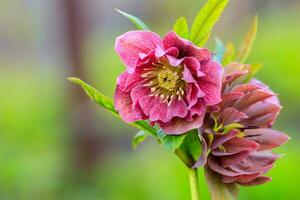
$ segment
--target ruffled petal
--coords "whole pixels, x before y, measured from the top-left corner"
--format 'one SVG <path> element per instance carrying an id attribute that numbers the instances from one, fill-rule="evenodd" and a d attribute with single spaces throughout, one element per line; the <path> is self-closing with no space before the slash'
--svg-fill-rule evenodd
<path id="1" fill-rule="evenodd" d="M 135 69 L 137 62 L 139 59 L 140 54 L 147 54 L 151 51 L 155 50 L 155 49 L 161 42 L 160 36 L 155 33 L 148 31 L 130 31 L 122 35 L 117 38 L 115 46 L 115 50 L 119 55 L 122 60 L 127 67 L 127 72 L 132 73 Z"/>
<path id="2" fill-rule="evenodd" d="M 190 130 L 198 128 L 202 126 L 203 120 L 205 113 L 204 109 L 202 115 L 198 115 L 194 117 L 193 118 L 191 121 L 188 121 L 184 119 L 178 118 L 174 118 L 168 123 L 164 123 L 158 122 L 158 123 L 165 133 L 169 134 L 176 135 L 182 134 Z"/>
<path id="3" fill-rule="evenodd" d="M 123 91 L 120 87 L 121 86 L 117 86 L 114 97 L 115 100 L 114 105 L 115 108 L 119 113 L 122 118 L 125 122 L 129 123 L 140 120 L 146 119 L 145 115 L 144 115 L 139 107 L 133 108 L 132 99 L 131 101 L 130 94 L 128 93 Z"/>
<path id="4" fill-rule="evenodd" d="M 201 153 L 197 161 L 193 166 L 193 168 L 198 168 L 205 165 L 207 162 L 208 147 L 207 143 L 205 139 L 199 131 L 199 138 L 201 142 Z"/>
<path id="5" fill-rule="evenodd" d="M 239 120 L 248 118 L 248 117 L 245 113 L 241 112 L 236 109 L 232 107 L 229 107 L 227 108 L 222 112 L 221 117 L 221 123 L 225 126 L 231 123 L 238 122 Z"/>
<path id="6" fill-rule="evenodd" d="M 259 177 L 258 177 L 252 181 L 250 182 L 238 182 L 239 185 L 246 186 L 253 186 L 263 184 L 268 182 L 272 180 L 272 178 L 270 177 L 261 176 Z"/>
<path id="7" fill-rule="evenodd" d="M 201 90 L 206 94 L 203 100 L 206 105 L 212 105 L 220 103 L 222 101 L 221 96 L 222 76 L 223 70 L 220 64 L 219 64 L 215 62 L 211 61 L 201 68 L 201 71 L 206 75 L 198 81 L 198 84 Z"/>

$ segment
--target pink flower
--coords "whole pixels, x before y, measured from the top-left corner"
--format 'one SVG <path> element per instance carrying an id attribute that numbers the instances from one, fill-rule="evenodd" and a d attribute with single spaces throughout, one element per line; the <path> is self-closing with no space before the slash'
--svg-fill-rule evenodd
<path id="1" fill-rule="evenodd" d="M 244 75 L 247 75 L 247 69 L 240 71 L 230 71 L 231 66 L 232 68 L 242 67 L 238 64 L 231 64 L 226 70 L 228 74 L 225 75 L 223 81 L 222 102 L 217 105 L 210 108 L 211 112 L 205 118 L 205 122 L 201 130 L 201 135 L 203 148 L 202 155 L 194 167 L 198 167 L 205 164 L 207 168 L 220 175 L 224 183 L 235 183 L 246 186 L 261 184 L 271 180 L 271 178 L 263 175 L 270 170 L 279 156 L 271 152 L 272 149 L 285 143 L 289 138 L 287 135 L 279 131 L 270 128 L 276 119 L 281 109 L 279 101 L 274 93 L 265 85 L 257 80 L 253 80 L 248 83 L 241 83 Z"/>
<path id="2" fill-rule="evenodd" d="M 128 69 L 118 77 L 117 86 L 115 93 L 115 107 L 123 119 L 127 122 L 133 122 L 139 120 L 148 120 L 153 124 L 158 124 L 167 134 L 181 134 L 192 129 L 201 127 L 207 106 L 214 105 L 220 102 L 222 75 L 223 70 L 219 63 L 213 61 L 211 53 L 208 49 L 199 48 L 190 42 L 177 36 L 175 32 L 170 32 L 162 39 L 155 33 L 148 31 L 130 31 L 117 38 L 115 49 Z"/>

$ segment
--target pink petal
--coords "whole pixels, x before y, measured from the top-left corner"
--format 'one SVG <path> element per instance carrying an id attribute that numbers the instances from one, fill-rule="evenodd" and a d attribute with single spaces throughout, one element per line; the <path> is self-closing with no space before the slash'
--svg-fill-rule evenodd
<path id="1" fill-rule="evenodd" d="M 179 59 L 169 55 L 166 55 L 166 57 L 168 60 L 170 65 L 176 67 L 182 64 L 182 62 L 186 59 L 184 58 L 186 57 L 182 58 Z"/>
<path id="2" fill-rule="evenodd" d="M 278 114 L 280 112 L 281 108 L 281 107 L 275 104 L 270 103 L 266 102 L 259 102 L 251 106 L 244 110 L 245 113 L 251 117 L 255 118 L 263 116 L 271 113 Z"/>
<path id="3" fill-rule="evenodd" d="M 114 105 L 116 109 L 119 113 L 123 120 L 127 122 L 128 123 L 136 121 L 145 119 L 145 117 L 141 111 L 140 108 L 133 108 L 132 99 L 131 101 L 130 94 L 122 91 L 119 86 L 117 86 L 114 97 L 115 100 Z"/>
<path id="4" fill-rule="evenodd" d="M 262 117 L 250 118 L 246 119 L 241 121 L 240 123 L 246 126 L 257 127 L 264 128 L 268 128 L 273 124 L 277 117 L 277 114 L 275 113 L 269 113 L 269 114 L 261 116 Z"/>
<path id="5" fill-rule="evenodd" d="M 242 152 L 235 154 L 227 156 L 224 156 L 220 157 L 221 163 L 224 167 L 228 167 L 241 161 L 245 159 L 250 153 L 249 151 L 242 151 Z"/>
<path id="6" fill-rule="evenodd" d="M 127 67 L 127 72 L 132 73 L 135 69 L 140 54 L 148 54 L 149 52 L 154 50 L 161 42 L 159 35 L 149 31 L 130 31 L 122 35 L 117 38 L 115 46 L 115 50 L 119 55 L 122 60 Z"/>
<path id="7" fill-rule="evenodd" d="M 220 165 L 217 161 L 213 156 L 210 156 L 208 159 L 208 164 L 210 168 L 211 169 L 216 172 L 223 175 L 228 176 L 238 176 L 242 174 L 233 171 L 229 169 L 227 169 Z"/>
<path id="8" fill-rule="evenodd" d="M 225 147 L 226 151 L 224 152 L 221 150 L 217 149 L 213 150 L 213 154 L 216 155 L 230 155 L 238 153 L 244 151 L 255 151 L 259 146 L 257 143 L 247 139 L 235 137 L 235 138 L 232 139 L 222 144 Z"/>
<path id="9" fill-rule="evenodd" d="M 241 84 L 237 86 L 230 91 L 233 92 L 241 92 L 245 94 L 252 91 L 259 89 L 261 88 L 254 84 Z"/>
<path id="10" fill-rule="evenodd" d="M 246 129 L 244 132 L 247 138 L 250 140 L 257 142 L 260 146 L 258 150 L 265 150 L 272 149 L 276 147 L 280 146 L 285 143 L 289 140 L 289 137 L 285 134 L 279 131 L 274 130 L 272 129 L 268 129 L 263 128 L 259 129 Z"/>
<path id="11" fill-rule="evenodd" d="M 263 176 L 259 177 L 258 177 L 254 180 L 250 182 L 244 182 L 246 183 L 241 182 L 238 182 L 239 185 L 246 186 L 253 186 L 263 184 L 272 180 L 272 178 Z"/>
<path id="12" fill-rule="evenodd" d="M 184 67 L 183 73 L 183 77 L 186 82 L 189 83 L 195 83 L 196 81 L 193 76 L 190 70 L 186 67 Z"/>
<path id="13" fill-rule="evenodd" d="M 233 92 L 235 93 L 230 93 L 222 94 L 222 102 L 218 105 L 221 111 L 225 109 L 227 107 L 232 107 L 232 106 L 236 101 L 237 100 L 243 97 L 244 95 L 243 93 L 239 92 Z"/>
<path id="14" fill-rule="evenodd" d="M 179 49 L 179 51 L 181 51 L 185 49 L 186 44 L 185 40 L 181 39 L 175 32 L 168 32 L 164 38 L 163 39 L 163 44 L 165 49 L 168 49 L 172 47 L 175 47 Z"/>
<path id="15" fill-rule="evenodd" d="M 254 90 L 256 91 L 252 91 L 243 96 L 243 97 L 234 104 L 234 107 L 241 111 L 241 110 L 245 109 L 250 106 L 260 101 L 262 101 L 270 97 L 274 96 L 274 94 L 261 90 Z"/>
<path id="16" fill-rule="evenodd" d="M 222 176 L 222 181 L 225 183 L 231 183 L 237 181 L 237 182 L 246 183 L 250 182 L 254 180 L 259 176 L 262 174 L 260 173 L 254 173 L 256 174 L 251 174 L 241 175 L 233 177 L 227 176 Z"/>
<path id="17" fill-rule="evenodd" d="M 212 149 L 214 150 L 215 149 L 219 147 L 225 142 L 230 140 L 236 136 L 236 135 L 240 133 L 238 130 L 233 129 L 233 130 L 230 131 L 226 134 L 215 135 L 214 138 L 211 148 Z"/>
<path id="18" fill-rule="evenodd" d="M 222 123 L 224 126 L 229 124 L 231 123 L 238 122 L 239 120 L 248 118 L 248 117 L 245 113 L 241 112 L 236 109 L 232 107 L 229 107 L 227 108 L 223 111 L 221 115 Z"/>
<path id="19" fill-rule="evenodd" d="M 184 119 L 178 118 L 174 118 L 168 123 L 164 123 L 158 122 L 163 131 L 168 134 L 177 135 L 182 134 L 190 130 L 198 128 L 202 126 L 203 120 L 205 113 L 204 111 L 202 115 L 195 116 L 192 121 L 188 121 Z"/>
<path id="20" fill-rule="evenodd" d="M 193 106 L 198 102 L 201 97 L 205 96 L 205 93 L 202 91 L 201 90 L 197 84 L 194 84 L 190 83 L 192 84 L 187 84 L 187 92 L 186 96 L 188 104 L 189 104 L 189 108 Z"/>
<path id="21" fill-rule="evenodd" d="M 230 168 L 231 169 L 236 172 L 243 174 L 263 173 L 267 172 L 271 167 L 272 169 L 274 162 L 280 157 L 274 154 L 262 152 L 256 152 L 254 153 L 253 153 L 244 160 L 234 165 L 231 165 Z"/>
<path id="22" fill-rule="evenodd" d="M 202 77 L 206 75 L 202 72 L 201 71 L 201 67 L 199 61 L 194 57 L 186 57 L 184 61 L 184 66 L 190 70 L 191 74 L 192 74 L 198 77 Z"/>
<path id="23" fill-rule="evenodd" d="M 163 50 L 162 47 L 158 46 L 157 46 L 155 50 L 155 56 L 159 58 L 165 56 L 165 55 L 169 55 L 175 57 L 177 57 L 179 53 L 179 51 L 176 47 L 172 47 L 166 50 Z"/>
<path id="24" fill-rule="evenodd" d="M 202 145 L 201 146 L 202 148 L 201 153 L 197 161 L 193 166 L 193 168 L 198 168 L 205 165 L 207 162 L 208 151 L 208 147 L 205 139 L 202 135 L 203 134 L 199 133 L 199 137 Z"/>
<path id="25" fill-rule="evenodd" d="M 185 56 L 195 57 L 199 62 L 207 61 L 211 60 L 212 57 L 210 51 L 207 49 L 200 48 L 196 46 L 192 43 L 191 42 L 181 38 L 174 32 L 171 32 L 167 33 L 163 40 L 163 44 L 165 49 L 170 49 L 168 48 L 174 47 L 178 48 L 180 53 L 181 52 Z M 181 55 L 178 56 L 181 58 L 183 58 L 179 56 Z"/>
<path id="26" fill-rule="evenodd" d="M 222 78 L 223 70 L 220 64 L 219 64 L 215 62 L 211 61 L 205 65 L 201 70 L 205 75 L 205 76 L 201 78 L 198 82 L 200 88 L 206 95 L 203 99 L 206 105 L 213 105 L 221 102 L 222 101 L 221 96 Z"/>
<path id="27" fill-rule="evenodd" d="M 173 100 L 169 106 L 167 106 L 167 113 L 164 114 L 167 116 L 168 120 L 170 120 L 174 117 L 185 118 L 187 116 L 188 112 L 188 108 L 186 104 L 183 100 Z M 166 102 L 165 104 L 167 104 Z"/>

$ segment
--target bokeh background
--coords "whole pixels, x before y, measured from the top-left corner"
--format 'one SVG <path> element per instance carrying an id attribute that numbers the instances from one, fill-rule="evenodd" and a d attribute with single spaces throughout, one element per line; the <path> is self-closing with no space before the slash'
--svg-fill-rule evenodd
<path id="1" fill-rule="evenodd" d="M 172 28 L 174 21 L 181 16 L 186 16 L 191 24 L 194 15 L 203 4 L 202 0 L 15 0 L 0 0 L 0 199 L 7 200 L 142 200 L 178 200 L 189 199 L 189 191 L 187 173 L 182 163 L 171 153 L 167 152 L 158 145 L 155 140 L 150 138 L 136 150 L 131 149 L 131 138 L 137 131 L 117 119 L 89 100 L 81 90 L 66 80 L 67 76 L 76 76 L 82 78 L 102 91 L 109 96 L 113 95 L 116 76 L 125 69 L 113 49 L 115 37 L 135 27 L 113 9 L 118 8 L 141 18 L 155 31 L 163 35 Z M 219 36 L 225 41 L 231 41 L 239 45 L 255 14 L 259 14 L 259 32 L 249 62 L 263 62 L 264 66 L 257 76 L 271 86 L 274 91 L 278 93 L 283 105 L 283 109 L 275 128 L 285 131 L 293 138 L 290 142 L 276 151 L 285 154 L 270 173 L 274 181 L 261 186 L 241 188 L 240 200 L 293 200 L 300 199 L 299 185 L 300 171 L 300 113 L 300 0 L 232 0 L 215 29 L 214 36 Z M 207 188 L 204 181 L 202 170 L 200 170 L 201 190 L 202 199 L 209 199 Z M 214 41 L 212 36 L 207 47 L 213 47 Z"/>

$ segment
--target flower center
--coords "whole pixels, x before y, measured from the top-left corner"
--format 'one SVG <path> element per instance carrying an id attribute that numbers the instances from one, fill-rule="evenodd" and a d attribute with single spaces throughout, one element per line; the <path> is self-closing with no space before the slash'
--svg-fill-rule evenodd
<path id="1" fill-rule="evenodd" d="M 178 72 L 175 71 L 177 70 L 166 69 L 159 72 L 158 76 L 158 80 L 159 86 L 166 89 L 167 90 L 171 90 L 176 89 L 177 85 L 179 81 L 177 80 L 181 77 L 178 76 Z"/>
<path id="2" fill-rule="evenodd" d="M 183 96 L 185 93 L 185 83 L 182 77 L 183 67 L 181 66 L 175 67 L 170 65 L 168 62 L 164 61 L 159 61 L 155 63 L 153 63 L 153 67 L 144 69 L 145 72 L 141 75 L 146 81 L 146 82 L 143 86 L 149 87 L 151 88 L 151 92 L 150 96 L 160 97 L 160 98 L 163 102 L 164 103 L 168 103 L 169 106 L 173 100 L 177 98 L 178 100 L 182 100 Z"/>

